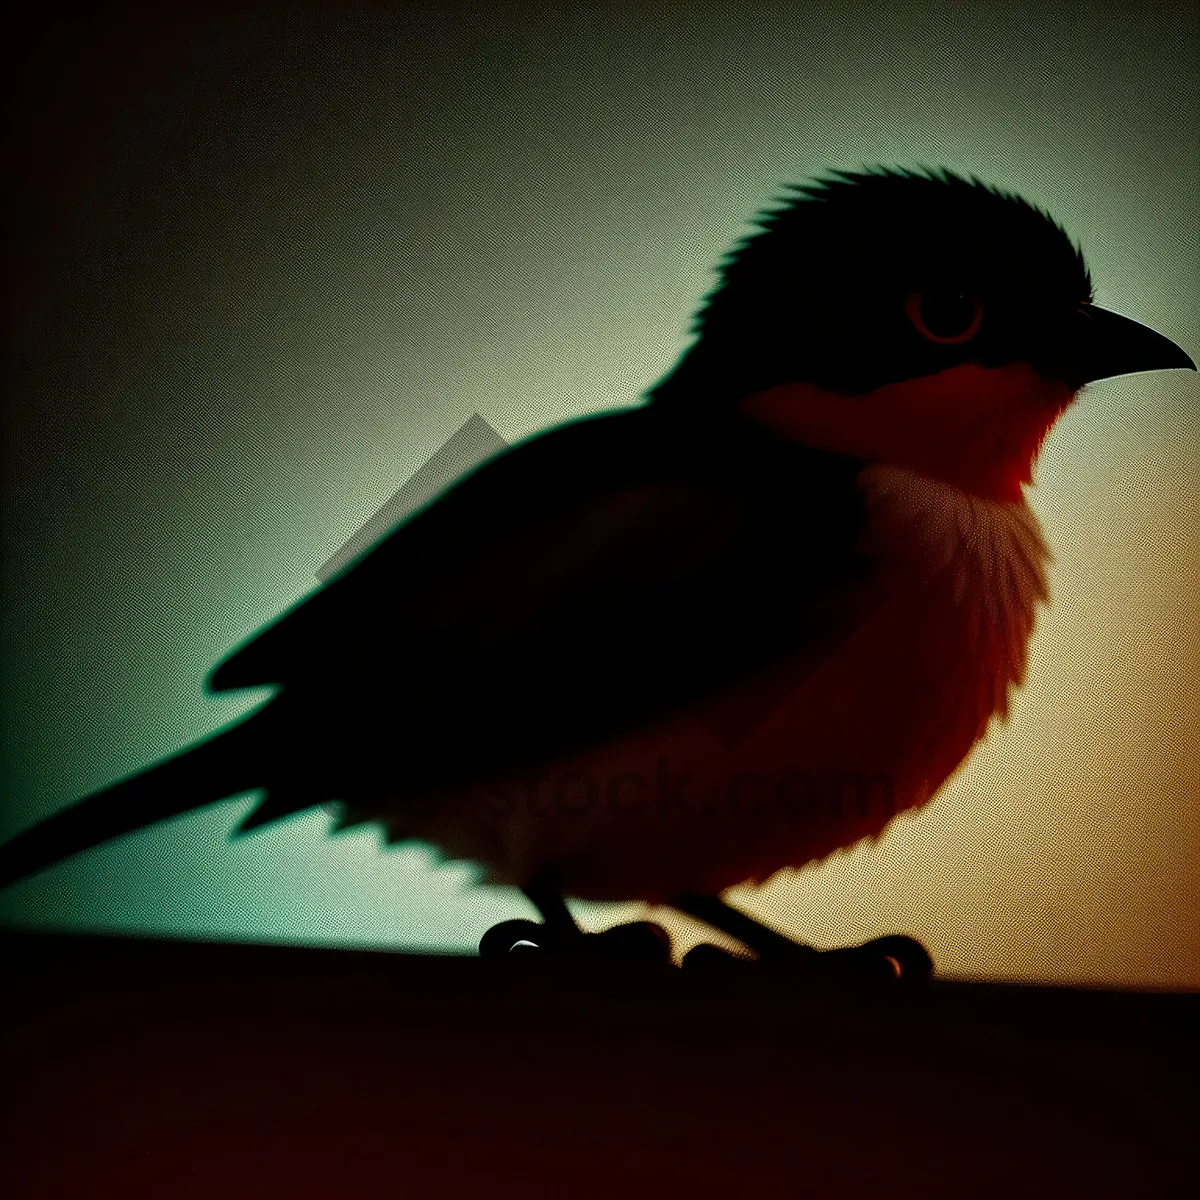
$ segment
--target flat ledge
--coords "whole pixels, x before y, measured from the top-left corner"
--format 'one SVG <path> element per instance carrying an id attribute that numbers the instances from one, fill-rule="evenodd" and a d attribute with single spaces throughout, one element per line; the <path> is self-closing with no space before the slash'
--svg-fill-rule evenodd
<path id="1" fill-rule="evenodd" d="M 3 931 L 0 938 L 5 974 L 6 1159 L 19 1196 L 292 1196 L 737 1195 L 767 1186 L 786 1195 L 1142 1195 L 1181 1185 L 1193 1170 L 1200 1052 L 1200 996 L 966 983 L 821 983 L 755 967 L 709 973 L 631 964 L 509 962 L 466 957 Z"/>

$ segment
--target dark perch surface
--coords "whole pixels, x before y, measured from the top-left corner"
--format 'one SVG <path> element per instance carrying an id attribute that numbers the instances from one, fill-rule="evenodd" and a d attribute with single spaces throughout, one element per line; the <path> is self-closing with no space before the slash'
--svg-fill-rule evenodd
<path id="1" fill-rule="evenodd" d="M 7 932 L 1 942 L 5 969 L 6 1193 L 15 1197 L 223 1197 L 751 1195 L 1157 1195 L 1183 1185 L 1195 1163 L 1200 997 L 935 982 L 927 986 L 815 984 L 752 968 L 708 974 L 612 963 L 545 963 Z"/>

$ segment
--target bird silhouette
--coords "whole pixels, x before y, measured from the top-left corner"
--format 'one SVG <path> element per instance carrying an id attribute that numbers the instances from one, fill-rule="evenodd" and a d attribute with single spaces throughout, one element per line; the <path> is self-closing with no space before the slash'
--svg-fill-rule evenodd
<path id="1" fill-rule="evenodd" d="M 728 256 L 694 323 L 694 343 L 639 407 L 587 418 L 535 437 L 490 460 L 419 511 L 220 663 L 207 681 L 214 691 L 275 685 L 274 698 L 207 740 L 52 815 L 0 847 L 0 882 L 7 884 L 115 836 L 248 790 L 262 793 L 241 834 L 314 805 L 336 804 L 339 828 L 377 821 L 390 843 L 416 838 L 482 867 L 486 881 L 524 888 L 546 923 L 504 922 L 483 939 L 484 954 L 524 949 L 662 955 L 661 932 L 641 922 L 586 939 L 572 921 L 563 897 L 671 904 L 740 939 L 766 960 L 887 963 L 899 973 L 928 973 L 928 957 L 911 939 L 882 939 L 856 958 L 817 956 L 722 902 L 720 892 L 881 834 L 897 813 L 925 804 L 967 756 L 1024 678 L 1027 642 L 1046 591 L 1046 550 L 1024 492 L 1044 437 L 1086 383 L 1115 375 L 1196 366 L 1176 344 L 1140 323 L 1097 306 L 1082 254 L 1051 216 L 1016 195 L 945 170 L 881 168 L 834 172 L 789 191 Z"/>

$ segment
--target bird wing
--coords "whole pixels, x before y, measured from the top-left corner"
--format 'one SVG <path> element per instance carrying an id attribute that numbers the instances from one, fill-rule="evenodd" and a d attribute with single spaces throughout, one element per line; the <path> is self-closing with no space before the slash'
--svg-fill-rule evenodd
<path id="1" fill-rule="evenodd" d="M 694 445 L 666 438 L 646 409 L 565 426 L 493 460 L 405 524 L 218 667 L 210 682 L 215 689 L 282 682 L 285 693 L 327 698 L 321 706 L 364 756 L 378 745 L 401 746 L 408 779 L 479 776 L 507 762 L 536 762 L 553 751 L 586 742 L 718 691 L 725 684 L 828 634 L 838 590 L 863 570 L 854 548 L 862 509 L 851 465 L 747 432 Z"/>
<path id="2" fill-rule="evenodd" d="M 300 681 L 332 672 L 341 673 L 361 655 L 363 646 L 379 639 L 403 643 L 411 654 L 448 632 L 455 623 L 439 602 L 482 560 L 490 557 L 502 571 L 523 538 L 565 511 L 604 497 L 638 476 L 629 459 L 637 454 L 637 425 L 616 415 L 563 427 L 493 458 L 408 519 L 226 658 L 212 672 L 207 683 L 215 691 Z M 457 607 L 467 604 L 481 617 L 504 597 L 493 593 L 472 602 L 463 594 Z"/>

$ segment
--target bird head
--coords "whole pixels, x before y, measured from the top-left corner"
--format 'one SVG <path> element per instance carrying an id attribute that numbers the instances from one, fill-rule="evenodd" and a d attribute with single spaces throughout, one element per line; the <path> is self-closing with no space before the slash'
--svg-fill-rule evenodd
<path id="1" fill-rule="evenodd" d="M 1048 429 L 1086 383 L 1116 375 L 1196 365 L 1173 341 L 1131 319 L 1097 306 L 1083 254 L 1051 216 L 1020 197 L 948 172 L 881 169 L 840 173 L 794 188 L 784 204 L 760 216 L 756 229 L 723 262 L 720 282 L 695 318 L 698 339 L 679 366 L 654 392 L 654 400 L 736 410 L 812 447 L 915 469 L 970 491 L 1002 500 L 1019 500 Z"/>

